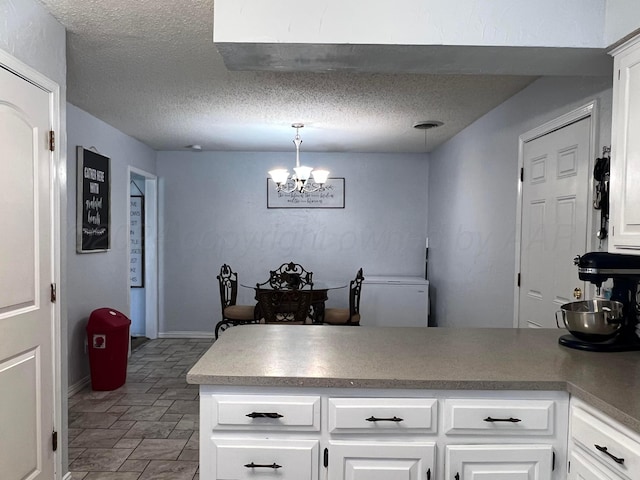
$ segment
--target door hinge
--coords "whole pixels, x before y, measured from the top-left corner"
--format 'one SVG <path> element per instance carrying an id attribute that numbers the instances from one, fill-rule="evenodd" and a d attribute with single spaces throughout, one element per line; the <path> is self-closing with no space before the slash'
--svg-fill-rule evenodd
<path id="1" fill-rule="evenodd" d="M 328 448 L 325 448 L 324 453 L 324 459 L 323 464 L 325 468 L 328 467 L 329 459 L 329 455 Z"/>
<path id="2" fill-rule="evenodd" d="M 50 289 L 50 299 L 52 303 L 55 303 L 57 298 L 57 291 L 56 284 L 54 283 L 52 283 Z"/>
<path id="3" fill-rule="evenodd" d="M 620 80 L 621 75 L 621 71 L 619 68 L 618 73 L 618 80 Z"/>
<path id="4" fill-rule="evenodd" d="M 520 172 L 520 181 L 523 182 L 524 180 L 524 167 L 521 167 Z"/>
<path id="5" fill-rule="evenodd" d="M 517 276 L 517 287 L 520 287 L 521 285 L 521 273 L 518 273 Z"/>
<path id="6" fill-rule="evenodd" d="M 52 131 L 49 131 L 49 150 L 51 151 L 55 151 L 55 133 L 52 129 Z"/>
<path id="7" fill-rule="evenodd" d="M 58 447 L 58 432 L 54 430 L 52 433 L 52 449 L 54 452 L 57 451 Z"/>

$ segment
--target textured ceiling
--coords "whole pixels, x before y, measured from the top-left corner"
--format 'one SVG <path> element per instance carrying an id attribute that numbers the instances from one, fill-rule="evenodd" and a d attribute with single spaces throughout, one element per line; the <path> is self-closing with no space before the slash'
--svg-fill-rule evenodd
<path id="1" fill-rule="evenodd" d="M 40 0 L 67 29 L 68 74 L 67 97 L 69 102 L 157 150 L 180 150 L 191 144 L 200 144 L 204 150 L 280 151 L 293 149 L 291 123 L 302 122 L 302 151 L 365 152 L 424 152 L 442 143 L 488 111 L 529 84 L 535 76 L 402 74 L 386 73 L 322 72 L 228 71 L 212 40 L 213 0 Z M 440 120 L 445 126 L 425 132 L 414 129 L 413 124 L 422 120 Z"/>

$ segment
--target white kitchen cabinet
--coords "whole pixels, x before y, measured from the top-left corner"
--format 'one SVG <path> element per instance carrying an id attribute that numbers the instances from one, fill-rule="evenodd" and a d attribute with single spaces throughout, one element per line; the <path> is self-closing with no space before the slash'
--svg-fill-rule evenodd
<path id="1" fill-rule="evenodd" d="M 548 480 L 552 479 L 553 459 L 553 449 L 551 445 L 511 445 L 500 444 L 496 445 L 446 445 L 445 478 L 453 480 L 481 480 L 485 479 L 498 480 Z"/>
<path id="2" fill-rule="evenodd" d="M 608 477 L 600 478 L 621 478 L 629 480 L 640 480 L 640 436 L 626 428 L 613 419 L 594 409 L 576 399 L 572 399 L 571 405 L 569 445 L 570 456 L 588 459 L 579 469 L 588 470 L 590 465 L 594 465 L 592 470 L 604 472 Z M 579 479 L 581 476 L 574 476 L 574 466 L 571 462 L 569 479 Z"/>
<path id="3" fill-rule="evenodd" d="M 361 325 L 368 326 L 428 327 L 429 305 L 429 282 L 421 277 L 383 276 L 365 276 L 362 289 L 360 306 L 361 320 Z"/>
<path id="4" fill-rule="evenodd" d="M 417 442 L 413 441 L 399 442 L 347 442 L 333 441 L 329 443 L 330 459 L 328 469 L 328 479 L 336 480 L 431 480 L 435 463 L 435 442 Z"/>
<path id="5" fill-rule="evenodd" d="M 640 107 L 640 35 L 611 51 L 614 61 L 612 135 L 610 185 L 610 236 L 608 244 L 609 253 L 627 253 L 640 255 L 640 181 Z"/>
<path id="6" fill-rule="evenodd" d="M 200 479 L 207 480 L 294 478 L 302 480 L 453 480 L 457 473 L 460 480 L 565 480 L 565 469 L 552 470 L 554 454 L 558 464 L 565 465 L 568 425 L 568 396 L 565 392 L 404 390 L 400 389 L 360 389 L 249 387 L 217 387 L 202 385 L 200 393 Z"/>

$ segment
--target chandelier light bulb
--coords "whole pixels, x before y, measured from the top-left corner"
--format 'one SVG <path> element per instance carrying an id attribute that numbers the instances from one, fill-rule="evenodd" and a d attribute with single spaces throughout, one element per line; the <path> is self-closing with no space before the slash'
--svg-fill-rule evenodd
<path id="1" fill-rule="evenodd" d="M 289 176 L 289 174 L 288 170 L 284 169 L 275 169 L 268 172 L 270 175 L 272 179 L 276 184 L 277 185 L 282 185 L 286 184 Z"/>

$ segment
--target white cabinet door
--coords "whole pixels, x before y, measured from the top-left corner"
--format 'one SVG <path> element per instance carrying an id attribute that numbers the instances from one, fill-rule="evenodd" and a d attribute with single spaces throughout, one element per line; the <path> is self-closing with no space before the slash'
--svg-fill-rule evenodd
<path id="1" fill-rule="evenodd" d="M 610 190 L 610 226 L 609 253 L 631 253 L 640 255 L 640 182 L 640 122 L 640 36 L 613 52 L 614 56 L 614 74 Z"/>
<path id="2" fill-rule="evenodd" d="M 623 479 L 612 472 L 608 472 L 598 467 L 597 467 L 578 452 L 575 451 L 570 454 L 570 462 L 568 476 L 568 480 L 621 480 Z"/>
<path id="3" fill-rule="evenodd" d="M 548 480 L 552 479 L 553 457 L 553 448 L 549 445 L 450 445 L 446 446 L 445 479 L 450 480 Z"/>
<path id="4" fill-rule="evenodd" d="M 435 463 L 435 442 L 339 442 L 330 442 L 329 453 L 328 478 L 332 480 L 429 480 L 435 477 L 434 467 Z"/>

